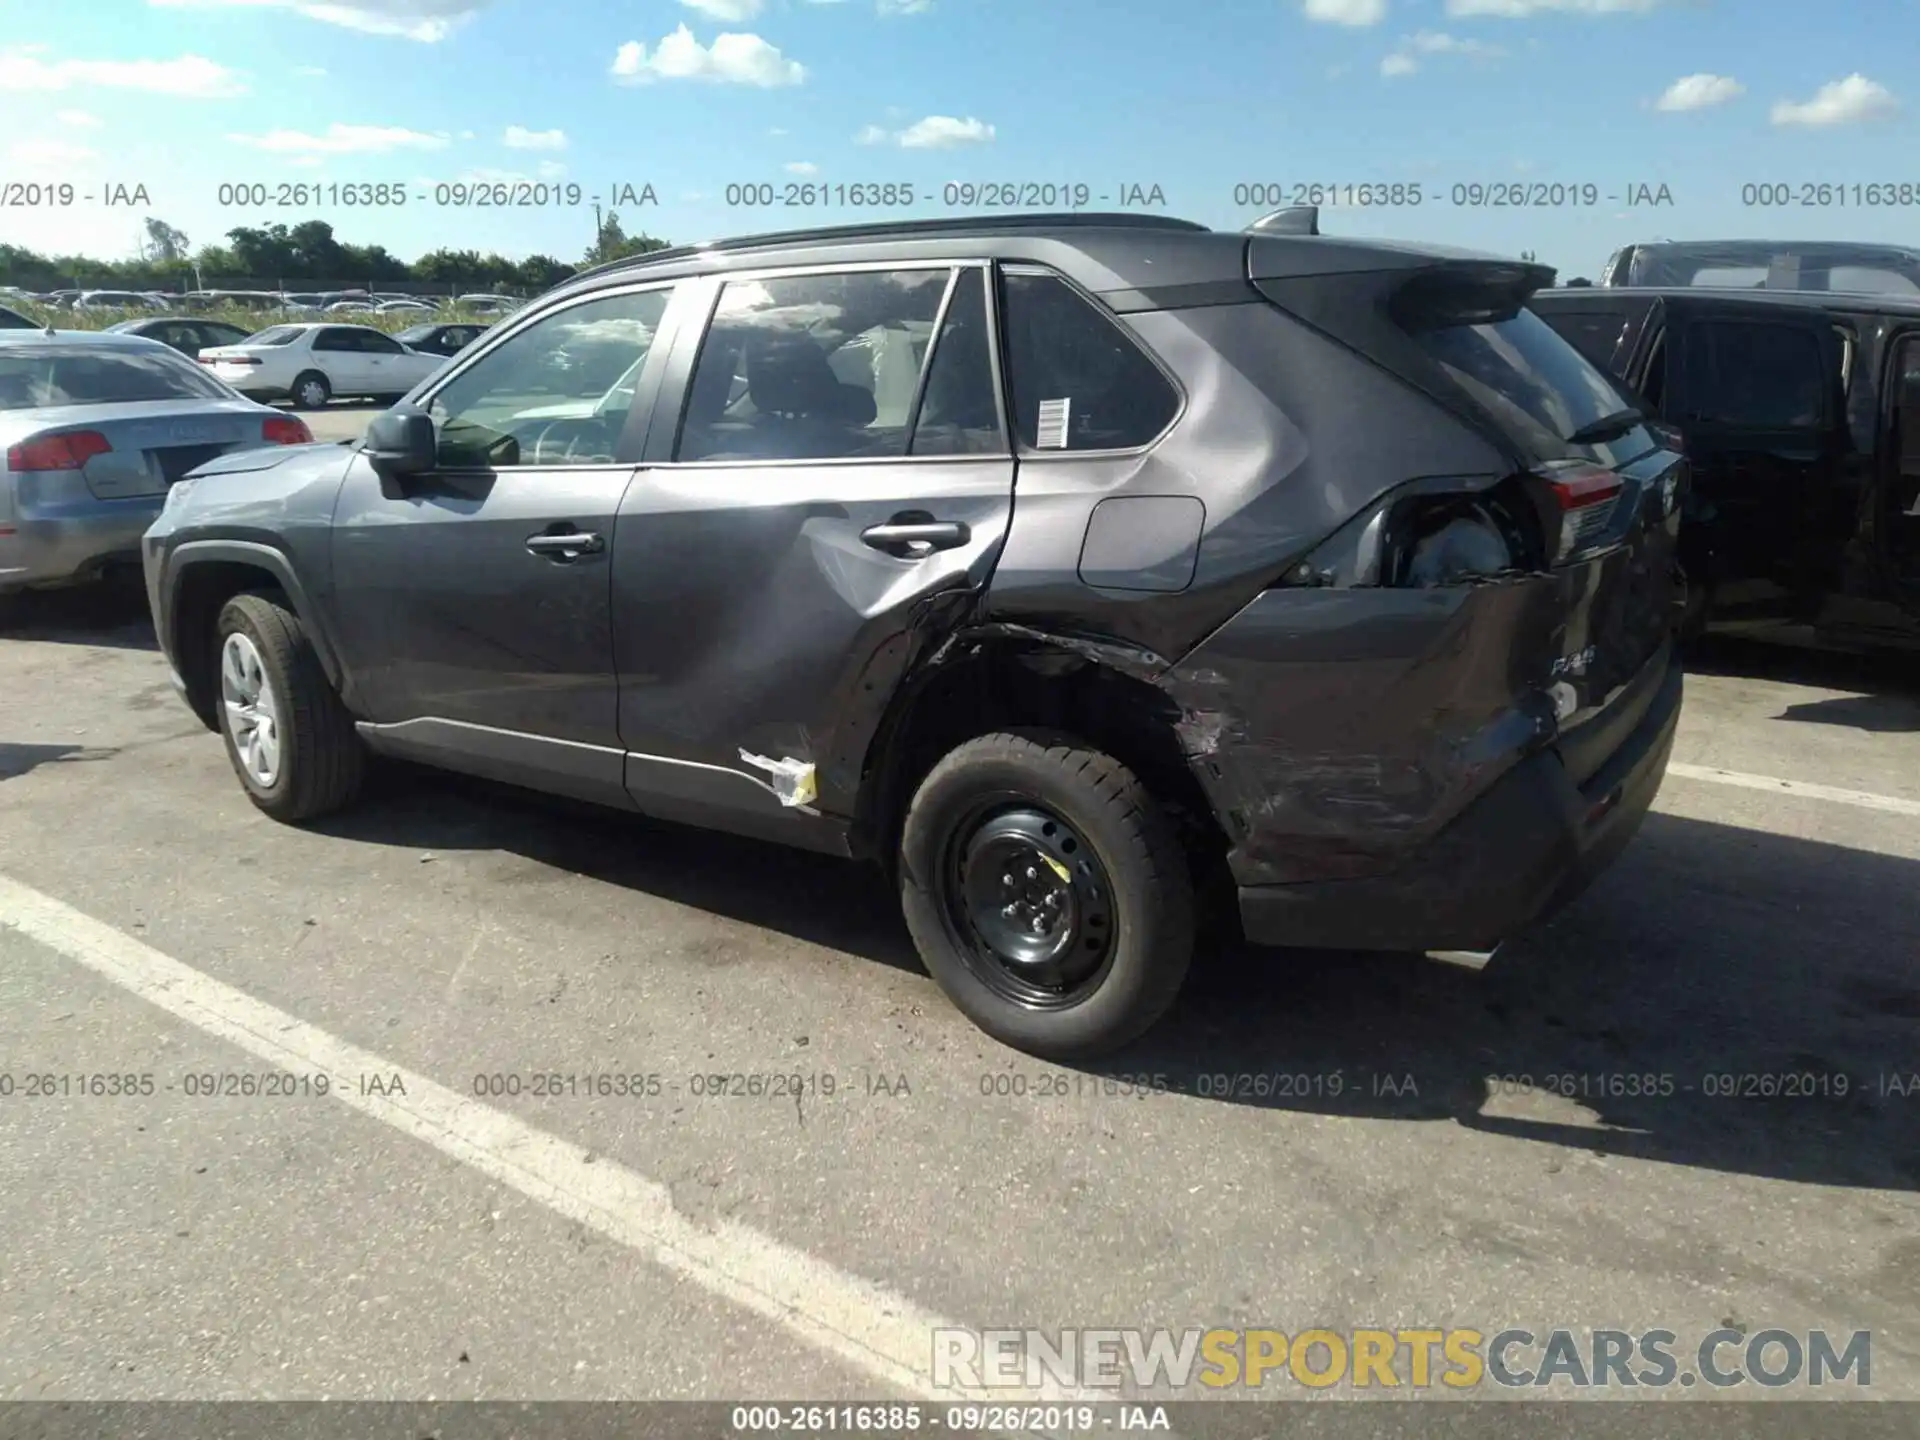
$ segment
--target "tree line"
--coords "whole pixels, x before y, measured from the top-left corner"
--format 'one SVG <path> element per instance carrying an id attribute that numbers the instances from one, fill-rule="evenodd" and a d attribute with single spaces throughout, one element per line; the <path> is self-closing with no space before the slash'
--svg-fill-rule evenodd
<path id="1" fill-rule="evenodd" d="M 22 246 L 0 243 L 0 284 L 40 292 L 63 288 L 185 291 L 198 288 L 220 288 L 221 280 L 242 277 L 283 282 L 419 282 L 468 290 L 537 293 L 586 267 L 667 247 L 666 241 L 644 234 L 627 235 L 616 212 L 602 217 L 595 242 L 576 263 L 540 253 L 516 260 L 494 252 L 440 247 L 408 262 L 378 244 L 353 244 L 336 239 L 331 223 L 321 220 L 230 229 L 222 242 L 194 247 L 185 233 L 156 217 L 147 217 L 138 253 L 125 259 L 45 254 Z"/>

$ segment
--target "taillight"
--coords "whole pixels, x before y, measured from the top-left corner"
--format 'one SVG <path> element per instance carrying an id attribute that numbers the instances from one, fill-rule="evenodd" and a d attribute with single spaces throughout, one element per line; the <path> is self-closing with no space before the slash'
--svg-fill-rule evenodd
<path id="1" fill-rule="evenodd" d="M 1593 546 L 1607 533 L 1626 483 L 1619 474 L 1578 461 L 1540 467 L 1542 473 L 1559 507 L 1562 517 L 1554 563 L 1558 564 Z"/>
<path id="2" fill-rule="evenodd" d="M 42 437 L 12 446 L 7 452 L 8 469 L 14 471 L 39 471 L 80 469 L 94 456 L 111 452 L 112 446 L 104 435 L 96 431 L 78 431 Z"/>
<path id="3" fill-rule="evenodd" d="M 263 439 L 270 443 L 291 445 L 312 443 L 313 439 L 311 431 L 300 418 L 293 416 L 274 416 L 264 420 L 262 432 Z"/>

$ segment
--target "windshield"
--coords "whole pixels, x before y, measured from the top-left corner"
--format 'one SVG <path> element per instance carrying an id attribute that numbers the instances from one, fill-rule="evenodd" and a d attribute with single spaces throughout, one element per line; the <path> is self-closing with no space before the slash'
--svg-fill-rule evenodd
<path id="1" fill-rule="evenodd" d="M 1532 454 L 1546 459 L 1569 454 L 1568 437 L 1593 424 L 1637 407 L 1618 387 L 1531 309 L 1523 309 L 1508 319 L 1491 323 L 1449 325 L 1413 330 L 1413 338 L 1507 435 Z M 1608 463 L 1646 450 L 1646 436 L 1633 445 L 1630 431 L 1590 447 L 1609 452 L 1625 444 L 1626 455 L 1607 455 Z"/>
<path id="2" fill-rule="evenodd" d="M 118 353 L 90 347 L 36 349 L 30 354 L 0 352 L 0 410 L 19 410 L 55 406 L 176 400 L 231 398 L 226 390 L 195 367 L 168 353 Z"/>
<path id="3" fill-rule="evenodd" d="M 431 338 L 435 334 L 437 327 L 429 325 L 421 325 L 408 328 L 397 333 L 394 338 L 403 344 L 411 344 Z"/>
<path id="4" fill-rule="evenodd" d="M 293 326 L 274 326 L 258 332 L 246 338 L 242 343 L 253 345 L 282 345 L 289 344 L 301 334 L 301 327 Z"/>

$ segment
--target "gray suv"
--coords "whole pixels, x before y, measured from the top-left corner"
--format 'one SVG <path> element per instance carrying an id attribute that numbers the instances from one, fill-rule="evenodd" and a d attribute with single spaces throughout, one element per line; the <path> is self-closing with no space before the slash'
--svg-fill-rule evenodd
<path id="1" fill-rule="evenodd" d="M 1204 919 L 1228 919 L 1256 943 L 1361 949 L 1486 951 L 1564 902 L 1627 843 L 1661 784 L 1680 706 L 1673 551 L 1685 466 L 1610 382 L 1525 306 L 1552 271 L 1498 257 L 1321 236 L 1312 216 L 1284 214 L 1241 234 L 1142 216 L 1024 216 L 850 227 L 671 249 L 588 271 L 527 305 L 371 424 L 364 443 L 243 452 L 206 465 L 173 489 L 144 546 L 151 610 L 187 703 L 226 744 L 244 790 L 271 817 L 304 822 L 353 801 L 369 754 L 406 758 L 624 809 L 881 863 L 931 975 L 978 1025 L 1016 1048 L 1063 1060 L 1110 1051 L 1148 1028 L 1175 999 Z"/>

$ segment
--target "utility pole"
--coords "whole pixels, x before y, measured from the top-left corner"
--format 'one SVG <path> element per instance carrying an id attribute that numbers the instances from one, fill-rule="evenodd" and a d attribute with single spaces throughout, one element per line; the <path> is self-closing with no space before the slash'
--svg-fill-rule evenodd
<path id="1" fill-rule="evenodd" d="M 595 224 L 593 241 L 589 251 L 590 255 L 596 254 L 604 233 L 602 215 L 602 208 L 598 201 L 594 203 Z"/>

